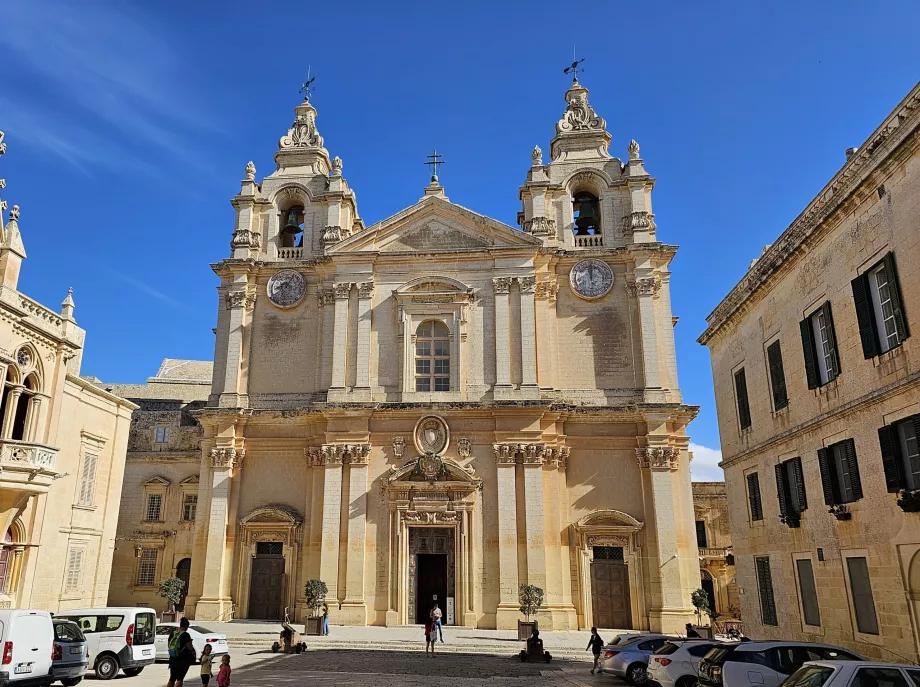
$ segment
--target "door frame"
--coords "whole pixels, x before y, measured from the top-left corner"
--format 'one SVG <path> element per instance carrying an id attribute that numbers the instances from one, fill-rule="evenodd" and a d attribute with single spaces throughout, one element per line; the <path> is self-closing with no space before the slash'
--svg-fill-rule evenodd
<path id="1" fill-rule="evenodd" d="M 248 619 L 252 563 L 256 555 L 256 545 L 260 542 L 283 542 L 284 572 L 282 598 L 282 613 L 285 607 L 290 608 L 293 615 L 298 585 L 297 575 L 300 556 L 302 528 L 302 518 L 295 510 L 285 506 L 266 506 L 254 510 L 239 522 L 240 541 L 235 569 L 236 584 L 232 590 L 231 596 L 236 609 L 234 618 Z"/>

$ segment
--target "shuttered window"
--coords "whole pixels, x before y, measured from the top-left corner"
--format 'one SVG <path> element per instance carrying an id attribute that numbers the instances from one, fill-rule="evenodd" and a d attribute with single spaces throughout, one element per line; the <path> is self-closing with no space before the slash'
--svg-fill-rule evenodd
<path id="1" fill-rule="evenodd" d="M 808 387 L 811 389 L 819 387 L 835 379 L 840 373 L 840 366 L 830 302 L 826 301 L 821 307 L 800 323 L 800 328 Z"/>
<path id="2" fill-rule="evenodd" d="M 74 591 L 79 589 L 81 584 L 84 552 L 83 548 L 71 548 L 68 552 L 65 575 L 65 591 Z"/>
<path id="3" fill-rule="evenodd" d="M 748 496 L 751 520 L 754 521 L 759 521 L 763 520 L 763 513 L 758 473 L 747 474 Z"/>
<path id="4" fill-rule="evenodd" d="M 706 534 L 705 521 L 701 520 L 695 521 L 696 529 L 696 535 L 697 539 L 698 547 L 703 548 L 707 548 L 708 544 Z"/>
<path id="5" fill-rule="evenodd" d="M 812 562 L 810 559 L 799 559 L 795 561 L 797 574 L 799 581 L 799 587 L 801 598 L 803 617 L 805 624 L 817 627 L 821 625 L 820 612 L 819 608 Z"/>
<path id="6" fill-rule="evenodd" d="M 868 570 L 866 557 L 847 557 L 846 561 L 851 593 L 858 631 L 867 634 L 879 634 L 878 624 Z"/>
<path id="7" fill-rule="evenodd" d="M 92 506 L 94 502 L 95 483 L 98 457 L 94 454 L 84 454 L 77 504 L 84 506 Z"/>
<path id="8" fill-rule="evenodd" d="M 736 397 L 740 427 L 743 431 L 751 426 L 751 417 L 747 390 L 745 372 L 743 367 L 734 374 L 735 382 Z"/>
<path id="9" fill-rule="evenodd" d="M 864 357 L 868 359 L 880 354 L 900 345 L 909 335 L 907 322 L 904 311 L 896 266 L 893 253 L 888 253 L 880 262 L 851 282 Z"/>
<path id="10" fill-rule="evenodd" d="M 768 366 L 774 407 L 774 411 L 779 411 L 788 406 L 788 400 L 780 342 L 777 340 L 768 346 L 767 351 Z"/>
<path id="11" fill-rule="evenodd" d="M 880 447 L 887 490 L 896 493 L 902 489 L 913 490 L 920 490 L 920 446 L 917 441 L 920 436 L 920 415 L 916 415 L 888 426 L 878 429 Z"/>
<path id="12" fill-rule="evenodd" d="M 855 445 L 852 439 L 848 439 L 818 450 L 819 465 L 825 501 L 827 505 L 843 504 L 848 503 L 861 499 L 863 495 Z"/>
<path id="13" fill-rule="evenodd" d="M 778 626 L 769 557 L 754 557 L 757 576 L 762 618 L 762 623 L 766 625 Z"/>
<path id="14" fill-rule="evenodd" d="M 777 486 L 777 495 L 779 504 L 780 514 L 784 516 L 788 513 L 799 513 L 807 509 L 807 500 L 802 468 L 801 459 L 797 457 L 775 465 L 775 470 Z"/>

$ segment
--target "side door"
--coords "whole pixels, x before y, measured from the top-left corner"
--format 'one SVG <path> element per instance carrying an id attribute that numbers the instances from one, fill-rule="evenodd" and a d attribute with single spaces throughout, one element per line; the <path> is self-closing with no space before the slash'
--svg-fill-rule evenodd
<path id="1" fill-rule="evenodd" d="M 108 651 L 117 654 L 126 646 L 125 632 L 127 625 L 122 629 L 124 616 L 118 615 L 108 615 L 104 616 L 99 616 L 97 625 L 98 637 L 98 652 Z"/>

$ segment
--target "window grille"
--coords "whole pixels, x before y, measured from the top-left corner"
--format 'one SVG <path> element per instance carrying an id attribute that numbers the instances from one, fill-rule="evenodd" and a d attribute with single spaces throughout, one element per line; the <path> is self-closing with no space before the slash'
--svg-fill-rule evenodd
<path id="1" fill-rule="evenodd" d="M 593 556 L 594 560 L 607 560 L 623 562 L 624 560 L 624 551 L 623 547 L 613 546 L 593 546 Z"/>
<path id="2" fill-rule="evenodd" d="M 256 551 L 257 555 L 283 555 L 283 542 L 257 542 L 256 547 Z"/>
<path id="3" fill-rule="evenodd" d="M 154 586 L 156 579 L 158 553 L 158 549 L 143 549 L 138 565 L 136 584 L 138 586 Z"/>
<path id="4" fill-rule="evenodd" d="M 163 498 L 162 494 L 148 494 L 147 499 L 145 521 L 161 521 L 162 511 L 162 504 Z"/>

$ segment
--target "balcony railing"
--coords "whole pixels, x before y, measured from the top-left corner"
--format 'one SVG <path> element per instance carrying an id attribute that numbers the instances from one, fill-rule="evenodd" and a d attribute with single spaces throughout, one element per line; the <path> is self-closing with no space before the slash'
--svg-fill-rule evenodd
<path id="1" fill-rule="evenodd" d="M 278 256 L 280 259 L 293 260 L 298 260 L 303 259 L 304 253 L 304 247 L 284 247 L 278 249 Z"/>
<path id="2" fill-rule="evenodd" d="M 13 440 L 1 440 L 0 445 L 0 475 L 9 471 L 15 472 L 22 471 L 33 473 L 39 472 L 52 476 L 56 474 L 56 459 L 59 449 L 38 443 Z"/>
<path id="3" fill-rule="evenodd" d="M 575 235 L 575 246 L 584 248 L 601 247 L 603 246 L 603 235 L 585 235 L 581 236 Z"/>

